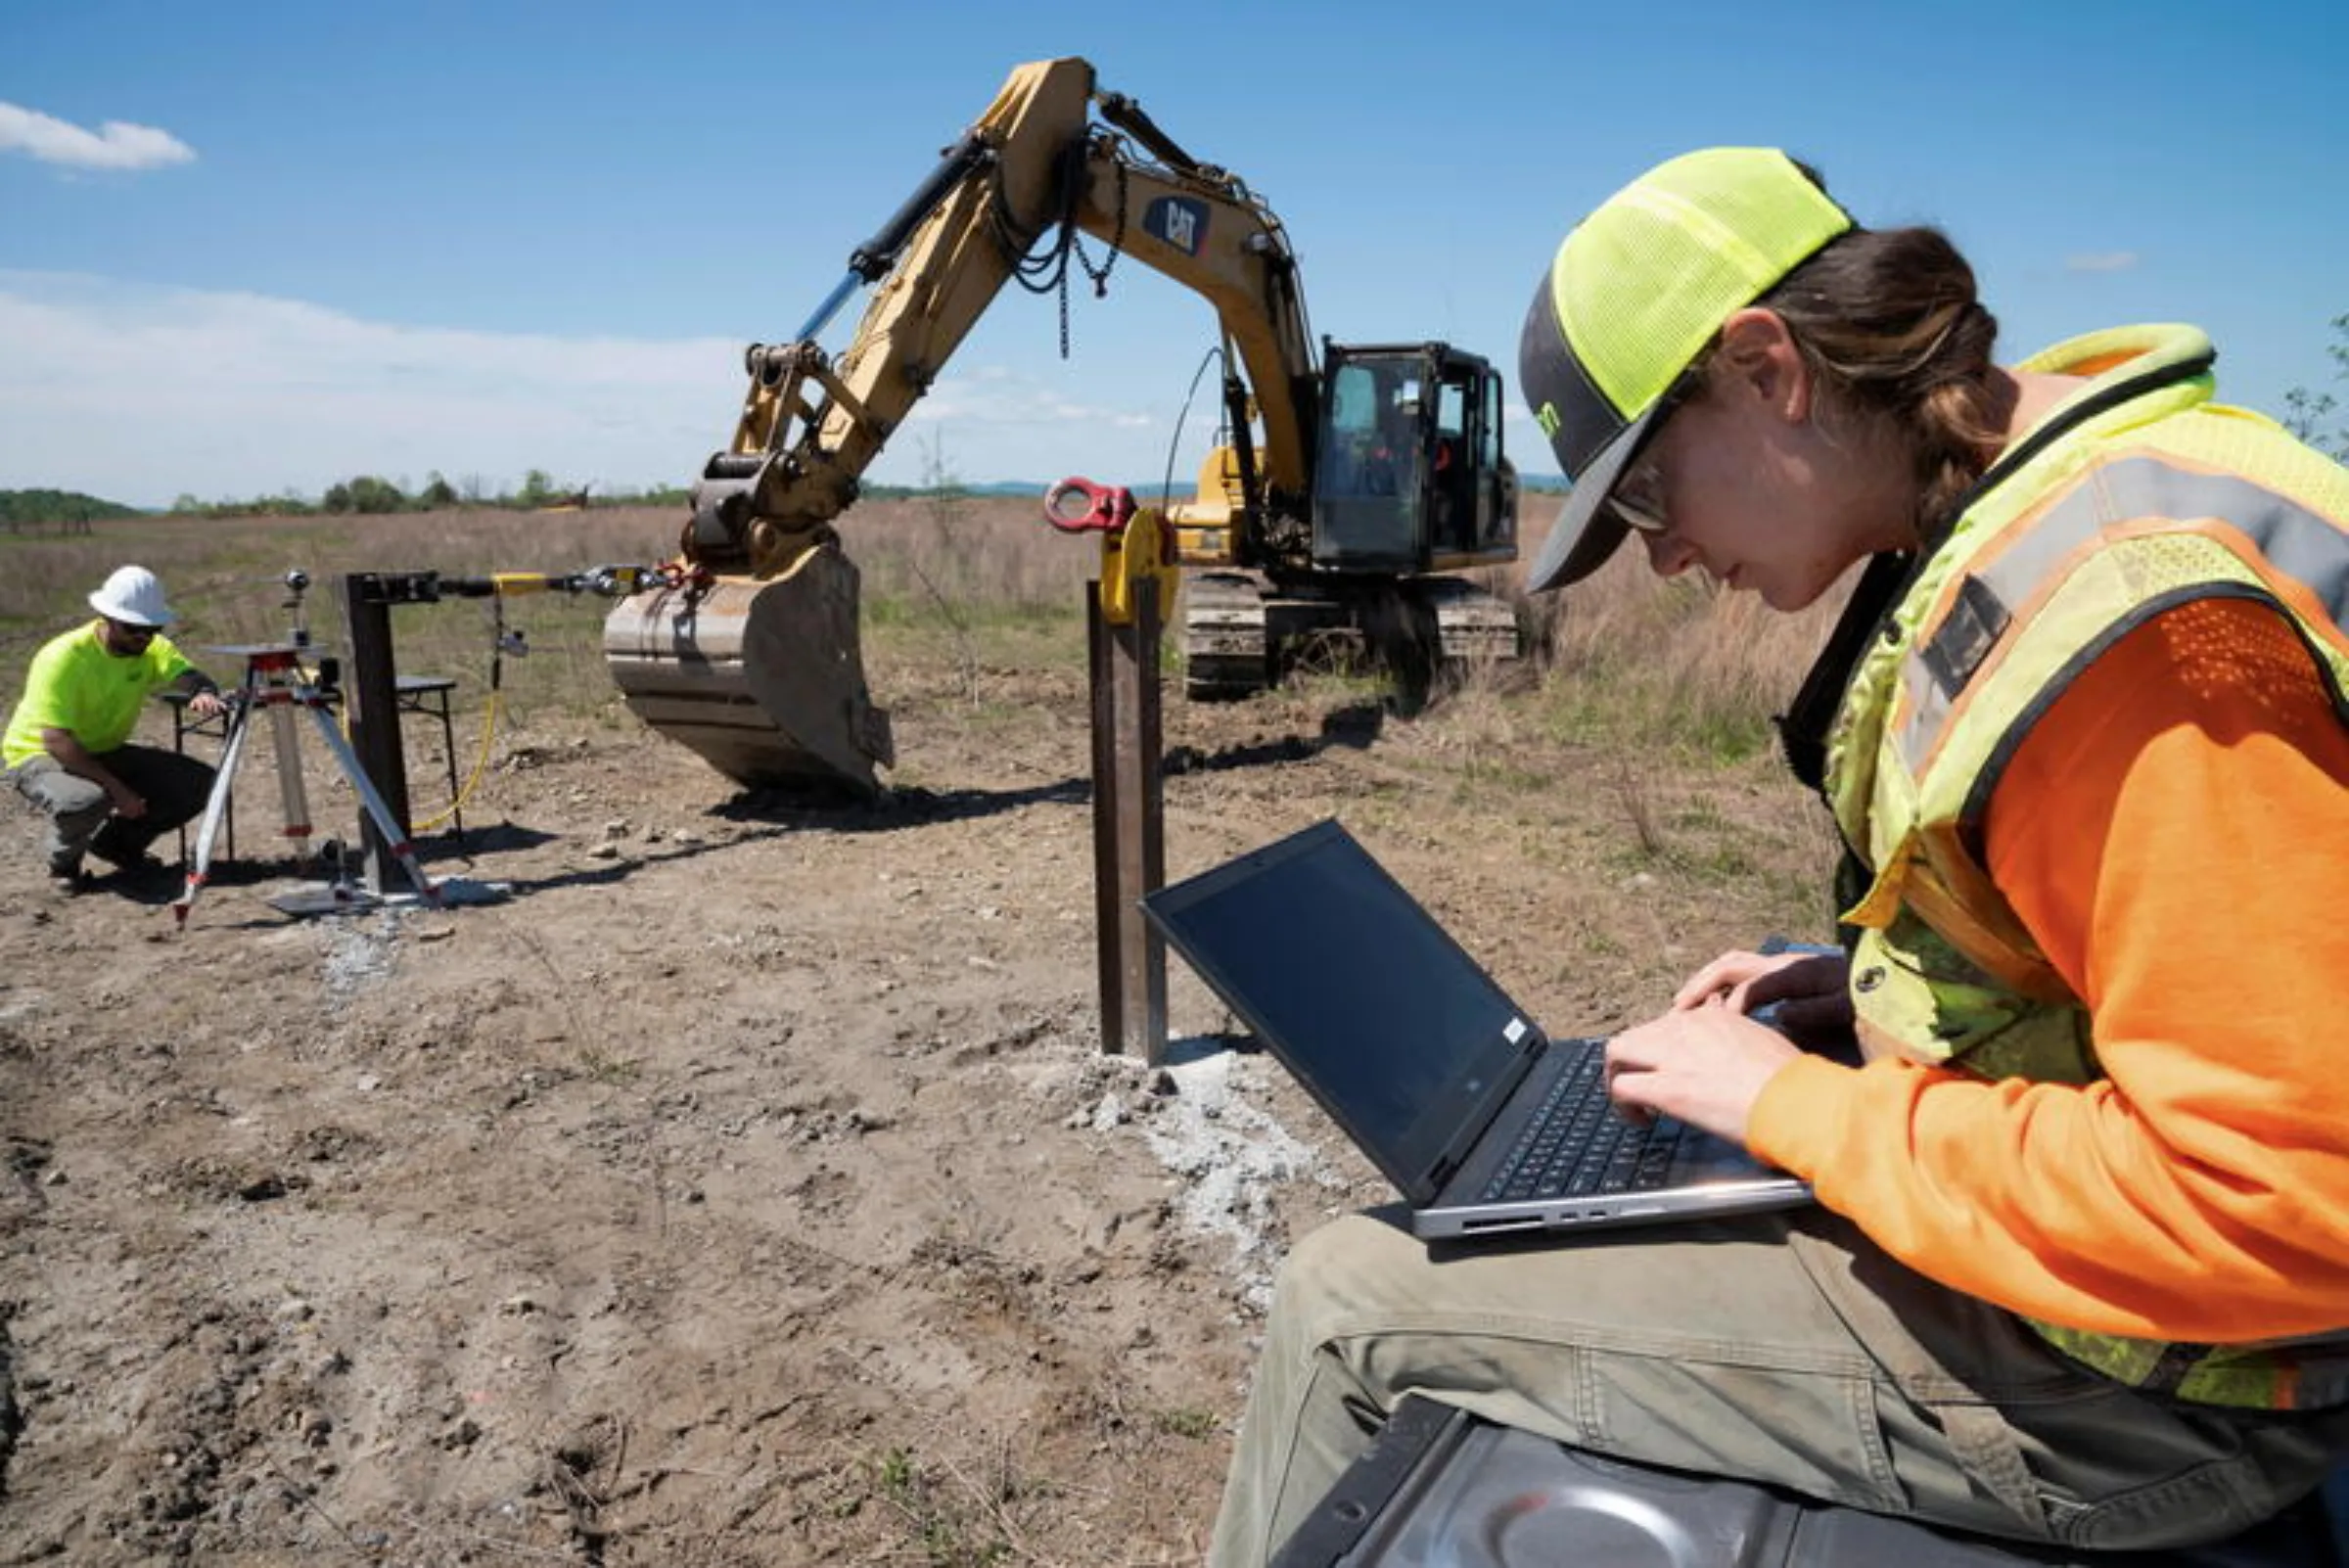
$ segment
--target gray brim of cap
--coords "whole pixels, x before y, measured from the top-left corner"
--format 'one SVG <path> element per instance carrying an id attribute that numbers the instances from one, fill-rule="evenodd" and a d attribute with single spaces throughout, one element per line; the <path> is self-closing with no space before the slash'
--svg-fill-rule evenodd
<path id="1" fill-rule="evenodd" d="M 1606 504 L 1616 483 L 1642 444 L 1665 400 L 1660 398 L 1602 447 L 1572 485 L 1528 576 L 1527 591 L 1540 592 L 1575 582 L 1596 571 L 1615 552 L 1630 531 L 1618 514 Z"/>

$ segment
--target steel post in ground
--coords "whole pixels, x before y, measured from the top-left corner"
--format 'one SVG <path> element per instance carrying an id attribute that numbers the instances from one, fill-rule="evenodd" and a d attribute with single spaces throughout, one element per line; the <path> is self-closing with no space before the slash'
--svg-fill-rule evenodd
<path id="1" fill-rule="evenodd" d="M 1157 593 L 1150 590 L 1131 596 L 1131 617 L 1121 623 L 1105 614 L 1101 582 L 1087 587 L 1088 663 L 1090 674 L 1097 947 L 1105 1050 L 1138 1054 L 1152 1067 L 1165 1059 L 1168 1030 L 1164 945 L 1141 912 L 1138 899 L 1164 883 L 1162 735 L 1160 648 L 1162 629 Z"/>
<path id="2" fill-rule="evenodd" d="M 338 585 L 352 658 L 343 687 L 350 746 L 397 827 L 380 834 L 372 818 L 364 814 L 358 828 L 367 887 L 378 893 L 390 890 L 392 867 L 398 858 L 388 853 L 390 844 L 406 842 L 409 835 L 409 803 L 396 692 L 396 670 L 388 599 L 376 574 L 347 574 Z"/>

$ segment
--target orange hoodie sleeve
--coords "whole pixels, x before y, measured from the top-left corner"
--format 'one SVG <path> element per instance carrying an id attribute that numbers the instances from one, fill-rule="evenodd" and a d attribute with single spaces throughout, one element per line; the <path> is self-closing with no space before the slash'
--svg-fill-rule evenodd
<path id="1" fill-rule="evenodd" d="M 2169 611 L 2132 631 L 2079 677 L 2021 744 L 1991 804 L 1985 834 L 1992 876 L 2089 1011 L 2106 1080 L 2082 1087 L 1975 1078 L 1889 1059 L 1857 1071 L 1807 1057 L 1774 1076 L 1756 1104 L 1748 1135 L 1757 1152 L 1812 1179 L 1822 1201 L 1927 1276 L 2016 1311 L 2084 1329 L 2221 1344 L 2349 1326 L 2349 739 L 2309 654 L 2280 616 L 2243 600 L 2206 600 Z"/>

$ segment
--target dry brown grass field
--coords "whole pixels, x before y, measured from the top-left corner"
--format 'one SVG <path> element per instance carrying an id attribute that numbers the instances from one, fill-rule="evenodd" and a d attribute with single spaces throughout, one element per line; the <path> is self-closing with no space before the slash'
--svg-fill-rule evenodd
<path id="1" fill-rule="evenodd" d="M 1199 1560 L 1277 1257 L 1300 1231 L 1385 1189 L 1179 964 L 1170 978 L 1176 1059 L 1163 1074 L 1102 1052 L 1094 982 L 1082 585 L 1097 559 L 1021 501 L 918 499 L 860 505 L 841 525 L 866 582 L 866 666 L 903 759 L 883 801 L 833 811 L 745 795 L 628 715 L 602 670 L 599 601 L 534 597 L 507 605 L 532 651 L 503 667 L 504 713 L 487 728 L 492 618 L 480 600 L 393 611 L 401 668 L 454 677 L 466 832 L 427 831 L 427 867 L 505 894 L 499 902 L 296 920 L 266 901 L 302 879 L 282 852 L 266 751 L 238 779 L 238 853 L 187 922 L 109 890 L 63 902 L 43 895 L 32 815 L 8 797 L 0 870 L 0 1563 L 1159 1564 Z M 1695 962 L 1766 932 L 1824 936 L 1825 818 L 1776 766 L 1770 729 L 1832 612 L 1787 621 L 1624 561 L 1561 598 L 1519 602 L 1532 656 L 1477 671 L 1408 715 L 1367 675 L 1323 675 L 1239 705 L 1166 705 L 1168 868 L 1178 877 L 1327 815 L 1343 818 L 1533 1012 L 1556 1029 L 1601 1030 L 1653 1011 Z M 30 655 L 115 564 L 134 559 L 165 576 L 192 651 L 282 635 L 284 573 L 310 573 L 312 634 L 338 642 L 331 582 L 348 571 L 561 571 L 669 554 L 678 516 L 593 510 L 320 520 L 121 520 L 75 536 L 0 535 L 0 677 L 12 702 Z M 409 776 L 420 823 L 447 806 L 438 725 L 409 722 Z M 311 746 L 300 757 L 322 832 L 348 833 L 355 807 Z"/>

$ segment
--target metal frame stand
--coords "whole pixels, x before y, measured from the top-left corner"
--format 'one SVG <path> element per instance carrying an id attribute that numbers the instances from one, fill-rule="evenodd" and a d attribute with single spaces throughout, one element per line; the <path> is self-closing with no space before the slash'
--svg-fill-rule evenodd
<path id="1" fill-rule="evenodd" d="M 256 708 L 268 708 L 273 726 L 287 835 L 306 847 L 310 824 L 297 743 L 296 708 L 307 711 L 335 762 L 361 801 L 366 814 L 426 902 L 439 903 L 439 890 L 423 872 L 404 829 L 328 712 L 329 702 L 311 685 L 300 664 L 301 648 L 289 644 L 223 650 L 244 655 L 245 669 L 237 692 L 221 758 L 197 837 L 195 853 L 182 894 L 171 906 L 182 930 L 208 874 L 216 835 L 229 801 Z"/>

